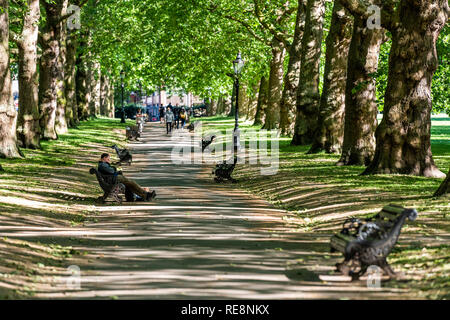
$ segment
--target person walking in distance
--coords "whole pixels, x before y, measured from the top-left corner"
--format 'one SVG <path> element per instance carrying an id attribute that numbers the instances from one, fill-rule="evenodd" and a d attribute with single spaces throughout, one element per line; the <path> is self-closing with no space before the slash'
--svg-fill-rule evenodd
<path id="1" fill-rule="evenodd" d="M 181 123 L 181 127 L 183 130 L 186 122 L 187 114 L 184 108 L 182 108 L 180 112 L 180 119 Z"/>
<path id="2" fill-rule="evenodd" d="M 177 103 L 176 105 L 173 109 L 174 117 L 174 127 L 176 126 L 177 129 L 179 129 L 180 114 L 180 110 Z"/>
<path id="3" fill-rule="evenodd" d="M 139 134 L 143 132 L 145 115 L 142 113 L 142 109 L 138 109 L 138 111 L 136 117 L 136 124 L 138 127 Z"/>
<path id="4" fill-rule="evenodd" d="M 165 115 L 166 129 L 168 135 L 170 131 L 171 133 L 172 131 L 172 124 L 174 120 L 174 113 L 173 113 L 171 108 L 168 108 Z"/>
<path id="5" fill-rule="evenodd" d="M 165 116 L 165 111 L 163 106 L 161 105 L 160 104 L 159 109 L 160 123 L 162 124 L 164 120 Z"/>

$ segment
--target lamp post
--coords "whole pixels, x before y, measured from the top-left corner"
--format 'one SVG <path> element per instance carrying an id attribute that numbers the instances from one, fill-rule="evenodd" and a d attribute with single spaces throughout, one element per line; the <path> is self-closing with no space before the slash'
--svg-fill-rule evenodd
<path id="1" fill-rule="evenodd" d="M 125 118 L 124 101 L 124 81 L 125 73 L 123 70 L 120 72 L 121 84 L 121 88 L 122 102 L 121 104 L 122 106 L 121 123 L 126 123 Z"/>
<path id="2" fill-rule="evenodd" d="M 233 61 L 234 75 L 234 83 L 236 96 L 235 103 L 236 103 L 235 110 L 235 125 L 233 137 L 233 146 L 235 151 L 239 150 L 240 146 L 240 137 L 239 122 L 238 124 L 239 118 L 239 78 L 245 63 L 244 62 L 241 57 L 240 51 L 237 55 L 237 59 Z"/>

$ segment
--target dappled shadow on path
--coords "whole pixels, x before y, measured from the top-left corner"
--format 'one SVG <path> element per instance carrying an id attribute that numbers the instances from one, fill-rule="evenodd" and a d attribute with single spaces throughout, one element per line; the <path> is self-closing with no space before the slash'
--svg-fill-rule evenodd
<path id="1" fill-rule="evenodd" d="M 49 283 L 36 289 L 35 298 L 105 298 L 186 299 L 258 299 L 377 298 L 381 299 L 405 297 L 406 291 L 392 288 L 368 289 L 363 283 L 337 282 L 323 282 L 318 276 L 333 273 L 333 266 L 341 257 L 328 253 L 330 232 L 314 233 L 298 229 L 299 222 L 285 211 L 242 191 L 234 189 L 232 185 L 217 185 L 213 183 L 209 168 L 197 165 L 176 165 L 169 161 L 172 143 L 159 124 L 151 124 L 146 130 L 141 141 L 133 144 L 134 164 L 130 167 L 123 167 L 126 176 L 135 179 L 140 185 L 156 189 L 157 199 L 151 203 L 125 203 L 121 206 L 92 205 L 84 223 L 66 227 L 46 221 L 17 220 L 4 216 L 0 236 L 37 242 L 47 245 L 55 242 L 64 247 L 70 247 L 87 254 L 77 255 L 65 263 L 79 266 L 81 270 L 81 289 L 72 290 L 58 283 Z M 73 193 L 77 196 L 98 192 L 87 172 L 89 163 L 76 170 L 85 179 L 91 180 L 85 187 L 93 190 Z M 312 194 L 321 190 L 307 189 L 306 185 L 304 202 L 313 209 Z M 34 191 L 34 201 L 45 195 L 40 191 Z M 51 276 L 50 270 L 41 270 L 43 278 Z M 62 201 L 50 210 L 57 210 L 67 202 Z M 32 209 L 30 217 L 39 215 L 38 210 Z M 70 194 L 71 190 L 63 190 L 64 195 Z M 64 179 L 62 174 L 53 179 Z M 54 197 L 60 191 L 52 191 Z M 10 190 L 12 195 L 19 190 Z M 287 196 L 296 197 L 287 191 Z"/>

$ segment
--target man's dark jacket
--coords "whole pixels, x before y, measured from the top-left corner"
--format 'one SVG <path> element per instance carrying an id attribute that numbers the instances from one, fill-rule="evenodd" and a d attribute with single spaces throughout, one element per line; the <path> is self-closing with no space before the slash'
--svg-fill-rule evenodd
<path id="1" fill-rule="evenodd" d="M 99 173 L 102 175 L 106 183 L 111 184 L 115 184 L 117 180 L 117 175 L 119 174 L 116 169 L 116 168 L 110 165 L 109 163 L 105 162 L 99 161 L 98 168 Z"/>

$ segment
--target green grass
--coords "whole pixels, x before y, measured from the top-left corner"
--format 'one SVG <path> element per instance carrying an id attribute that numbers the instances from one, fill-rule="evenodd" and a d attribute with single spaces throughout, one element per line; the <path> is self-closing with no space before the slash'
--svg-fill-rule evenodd
<path id="1" fill-rule="evenodd" d="M 115 144 L 122 146 L 126 144 L 125 127 L 135 122 L 130 120 L 127 124 L 121 124 L 119 119 L 100 118 L 80 123 L 78 128 L 69 129 L 69 133 L 62 135 L 56 141 L 41 141 L 42 150 L 31 150 L 23 149 L 24 159 L 0 159 L 4 171 L 0 173 L 0 199 L 0 217 L 6 226 L 12 224 L 31 226 L 56 227 L 64 226 L 75 227 L 83 224 L 96 222 L 96 211 L 93 205 L 97 196 L 102 192 L 96 180 L 88 172 L 89 168 L 95 164 L 102 152 L 113 152 L 109 147 Z M 47 239 L 45 244 L 31 241 L 21 241 L 2 238 L 0 242 L 0 270 L 10 270 L 0 274 L 0 298 L 23 298 L 32 297 L 34 293 L 33 284 L 37 282 L 36 275 L 66 271 L 63 267 L 65 260 L 81 254 L 66 243 L 60 244 L 57 239 Z M 2 281 L 9 283 L 17 283 L 17 290 L 2 297 Z M 76 239 L 69 241 L 69 244 L 77 244 Z M 19 285 L 25 281 L 29 286 Z"/>
<path id="2" fill-rule="evenodd" d="M 448 198 L 435 198 L 431 197 L 443 180 L 422 177 L 402 175 L 381 175 L 361 176 L 364 166 L 349 166 L 339 167 L 335 165 L 340 156 L 322 153 L 310 155 L 306 154 L 311 146 L 291 146 L 289 137 L 279 137 L 278 141 L 280 148 L 280 166 L 277 174 L 270 176 L 262 176 L 259 171 L 259 167 L 246 164 L 237 167 L 233 176 L 239 181 L 238 186 L 251 194 L 257 195 L 267 200 L 277 207 L 287 210 L 289 214 L 297 219 L 294 224 L 289 218 L 293 231 L 333 234 L 339 230 L 344 220 L 351 216 L 366 217 L 380 211 L 382 207 L 390 203 L 416 208 L 419 212 L 419 217 L 416 222 L 407 224 L 403 229 L 399 244 L 389 258 L 395 269 L 403 271 L 414 279 L 408 283 L 418 296 L 430 298 L 449 298 L 449 287 L 444 285 L 443 278 L 448 283 L 450 273 L 449 268 L 450 247 L 441 245 L 450 234 L 450 206 Z M 441 171 L 447 173 L 450 166 L 450 118 L 441 116 L 432 118 L 432 133 L 431 142 L 434 161 Z M 199 119 L 204 123 L 202 129 L 205 134 L 214 130 L 224 135 L 226 131 L 234 127 L 234 118 L 217 118 L 212 117 Z M 412 267 L 404 261 L 414 254 L 419 254 L 424 247 L 428 252 L 428 260 L 426 264 L 419 259 L 411 261 Z M 250 128 L 258 130 L 261 128 L 241 121 L 240 125 L 242 129 Z M 408 287 L 408 285 L 392 282 L 390 286 Z M 231 136 L 217 140 L 222 144 L 224 139 L 231 140 Z M 412 249 L 407 243 L 418 243 Z"/>

